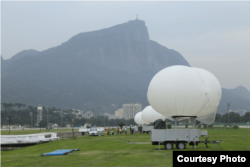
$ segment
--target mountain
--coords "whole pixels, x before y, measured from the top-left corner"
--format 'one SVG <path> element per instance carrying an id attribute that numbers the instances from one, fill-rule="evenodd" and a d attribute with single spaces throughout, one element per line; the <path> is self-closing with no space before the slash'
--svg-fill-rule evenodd
<path id="1" fill-rule="evenodd" d="M 234 93 L 247 99 L 250 100 L 250 91 L 246 88 L 242 86 L 239 86 L 234 89 L 230 89 L 228 90 Z"/>
<path id="2" fill-rule="evenodd" d="M 227 103 L 230 102 L 230 106 L 229 109 L 232 110 L 245 110 L 250 111 L 250 94 L 249 90 L 242 86 L 240 86 L 233 89 L 226 89 L 222 88 L 222 97 L 220 103 L 218 107 L 218 113 L 226 113 L 227 111 Z"/>
<path id="3" fill-rule="evenodd" d="M 2 72 L 1 78 L 2 80 L 2 102 L 20 102 L 25 104 L 37 106 L 39 104 L 46 106 L 62 108 L 66 109 L 69 108 L 80 109 L 86 111 L 94 107 L 96 112 L 100 114 L 106 112 L 113 113 L 115 109 L 122 107 L 122 104 L 129 103 L 141 103 L 144 107 L 148 104 L 146 98 L 147 89 L 150 81 L 157 72 L 162 69 L 172 65 L 189 65 L 180 53 L 161 45 L 154 41 L 150 40 L 147 28 L 144 21 L 138 20 L 134 20 L 108 28 L 90 32 L 80 33 L 60 45 L 41 52 L 33 50 L 28 50 L 20 52 L 8 60 L 2 60 L 1 64 Z M 116 108 L 110 105 L 115 104 Z"/>
<path id="4" fill-rule="evenodd" d="M 0 63 L 2 63 L 4 61 L 2 55 L 0 55 Z"/>
<path id="5" fill-rule="evenodd" d="M 14 61 L 19 59 L 20 58 L 27 56 L 34 56 L 40 52 L 32 49 L 29 50 L 25 50 L 18 53 L 9 59 L 5 61 Z"/>

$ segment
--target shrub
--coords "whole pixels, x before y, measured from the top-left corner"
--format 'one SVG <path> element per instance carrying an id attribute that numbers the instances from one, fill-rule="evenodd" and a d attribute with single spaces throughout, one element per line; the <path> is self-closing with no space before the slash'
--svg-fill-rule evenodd
<path id="1" fill-rule="evenodd" d="M 188 128 L 188 124 L 187 123 L 185 127 Z"/>
<path id="2" fill-rule="evenodd" d="M 200 128 L 201 126 L 199 123 L 198 127 Z"/>
<path id="3" fill-rule="evenodd" d="M 207 125 L 205 124 L 202 126 L 205 128 L 207 128 Z"/>
<path id="4" fill-rule="evenodd" d="M 171 129 L 171 124 L 168 124 L 167 127 L 169 129 Z"/>
<path id="5" fill-rule="evenodd" d="M 212 123 L 211 125 L 207 126 L 209 127 L 213 127 Z"/>
<path id="6" fill-rule="evenodd" d="M 233 125 L 234 130 L 235 129 L 238 129 L 240 127 L 237 125 Z"/>

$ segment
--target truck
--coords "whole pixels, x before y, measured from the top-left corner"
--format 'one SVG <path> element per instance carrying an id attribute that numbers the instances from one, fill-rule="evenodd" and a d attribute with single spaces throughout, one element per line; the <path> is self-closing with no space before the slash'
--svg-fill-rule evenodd
<path id="1" fill-rule="evenodd" d="M 80 129 L 79 127 L 79 132 L 83 133 L 82 134 L 82 135 L 89 134 L 90 133 L 90 129 L 92 128 L 88 128 L 82 127 Z M 104 131 L 104 128 L 102 127 L 96 127 L 97 131 L 100 132 Z"/>

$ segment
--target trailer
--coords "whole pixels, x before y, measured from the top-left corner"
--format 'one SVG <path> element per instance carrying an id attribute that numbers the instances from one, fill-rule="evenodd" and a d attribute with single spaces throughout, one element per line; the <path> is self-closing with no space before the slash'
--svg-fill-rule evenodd
<path id="1" fill-rule="evenodd" d="M 181 149 L 185 149 L 186 147 L 186 143 L 193 143 L 196 145 L 198 145 L 199 139 L 199 137 L 203 136 L 207 136 L 207 131 L 203 131 L 196 129 L 165 129 L 152 129 L 151 140 L 153 145 L 154 144 L 163 143 L 166 149 L 172 149 L 174 144 L 176 145 L 176 148 Z"/>
<path id="2" fill-rule="evenodd" d="M 192 117 L 193 128 L 191 129 L 177 129 L 177 118 L 175 117 L 173 117 L 175 121 L 175 129 L 152 129 L 151 137 L 152 145 L 158 145 L 163 144 L 165 147 L 165 149 L 173 149 L 174 145 L 176 145 L 176 148 L 179 149 L 184 149 L 186 148 L 186 144 L 189 143 L 189 145 L 192 145 L 196 147 L 197 144 L 198 146 L 198 143 L 204 143 L 208 149 L 207 143 L 211 143 L 216 144 L 221 143 L 221 139 L 220 141 L 214 141 L 210 142 L 207 138 L 205 141 L 199 141 L 199 138 L 203 136 L 207 136 L 208 134 L 207 129 L 206 131 L 202 131 L 199 129 L 195 129 L 195 117 Z"/>
<path id="3" fill-rule="evenodd" d="M 150 126 L 144 125 L 142 127 L 142 132 L 145 133 L 150 134 L 152 130 L 153 128 L 154 130 L 154 126 Z"/>

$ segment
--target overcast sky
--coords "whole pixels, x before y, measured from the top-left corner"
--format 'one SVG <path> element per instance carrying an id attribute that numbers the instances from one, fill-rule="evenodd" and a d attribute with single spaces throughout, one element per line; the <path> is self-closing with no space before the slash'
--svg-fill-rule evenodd
<path id="1" fill-rule="evenodd" d="M 1 1 L 1 53 L 4 59 L 8 59 L 20 51 L 28 49 L 34 49 L 40 51 L 59 45 L 78 33 L 92 31 L 110 27 L 119 24 L 135 19 L 137 13 L 139 19 L 145 21 L 149 34 L 150 39 L 156 41 L 170 49 L 173 49 L 181 53 L 191 66 L 203 68 L 213 73 L 219 80 L 223 88 L 234 88 L 240 85 L 244 86 L 250 90 L 250 2 L 172 2 L 168 1 L 164 2 L 74 2 L 11 2 Z"/>

